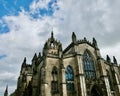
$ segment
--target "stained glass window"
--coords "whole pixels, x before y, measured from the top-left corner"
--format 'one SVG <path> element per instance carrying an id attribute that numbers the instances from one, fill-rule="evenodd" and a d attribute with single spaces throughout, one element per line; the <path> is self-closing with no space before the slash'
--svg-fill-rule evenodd
<path id="1" fill-rule="evenodd" d="M 67 86 L 67 90 L 70 91 L 74 91 L 74 74 L 72 69 L 71 66 L 68 66 L 66 69 L 66 81 L 67 85 L 65 86 Z"/>
<path id="2" fill-rule="evenodd" d="M 90 55 L 88 51 L 85 51 L 84 55 L 83 53 L 83 64 L 84 74 L 86 79 L 95 79 L 96 78 L 96 74 L 95 70 L 93 57 Z"/>

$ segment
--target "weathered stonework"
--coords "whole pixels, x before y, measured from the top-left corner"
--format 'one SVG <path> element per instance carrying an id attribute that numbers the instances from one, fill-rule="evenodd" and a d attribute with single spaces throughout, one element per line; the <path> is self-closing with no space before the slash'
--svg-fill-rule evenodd
<path id="1" fill-rule="evenodd" d="M 101 57 L 99 49 L 97 43 L 97 42 L 94 37 L 92 43 L 91 43 L 85 38 L 82 40 L 77 40 L 76 37 L 75 33 L 73 31 L 72 37 L 72 41 L 70 45 L 64 50 L 62 50 L 62 44 L 55 39 L 52 31 L 51 36 L 45 44 L 43 49 L 42 56 L 40 52 L 37 57 L 36 52 L 32 60 L 32 64 L 30 65 L 26 64 L 26 57 L 24 60 L 21 69 L 20 75 L 18 79 L 18 83 L 17 88 L 13 94 L 10 96 L 120 96 L 120 67 L 117 63 L 117 61 L 114 56 L 113 58 L 113 62 L 112 63 L 108 55 L 106 60 L 105 60 Z"/>

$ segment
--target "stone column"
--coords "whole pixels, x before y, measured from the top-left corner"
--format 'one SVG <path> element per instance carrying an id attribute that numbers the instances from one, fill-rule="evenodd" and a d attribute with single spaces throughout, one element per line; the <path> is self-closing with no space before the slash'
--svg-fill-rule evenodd
<path id="1" fill-rule="evenodd" d="M 120 94 L 120 82 L 116 73 L 115 72 L 115 76 L 116 82 L 115 89 L 117 89 L 116 92 L 116 94 Z"/>
<path id="2" fill-rule="evenodd" d="M 81 92 L 80 90 L 80 96 L 87 96 L 86 85 L 84 74 L 83 70 L 82 61 L 82 56 L 79 54 L 76 56 L 79 69 L 79 75 L 78 73 L 79 79 L 77 80 L 80 80 L 80 88 Z M 78 93 L 79 93 L 79 92 L 78 91 Z"/>
<path id="3" fill-rule="evenodd" d="M 107 92 L 107 96 L 113 96 L 111 94 L 110 87 L 109 83 L 108 76 L 103 76 L 103 80 L 105 81 L 106 90 Z"/>
<path id="4" fill-rule="evenodd" d="M 39 96 L 46 96 L 45 91 L 45 84 L 43 82 L 41 85 L 41 95 Z"/>
<path id="5" fill-rule="evenodd" d="M 66 81 L 65 74 L 65 68 L 62 68 L 61 71 L 61 81 L 62 79 L 61 83 L 62 91 L 62 96 L 67 96 Z"/>
<path id="6" fill-rule="evenodd" d="M 101 68 L 100 69 L 101 71 L 100 72 L 101 76 L 99 77 L 102 77 L 105 83 L 106 90 L 107 92 L 107 96 L 111 96 L 111 94 L 109 82 L 107 74 L 105 67 L 104 61 L 100 58 L 98 62 L 99 62 Z"/>

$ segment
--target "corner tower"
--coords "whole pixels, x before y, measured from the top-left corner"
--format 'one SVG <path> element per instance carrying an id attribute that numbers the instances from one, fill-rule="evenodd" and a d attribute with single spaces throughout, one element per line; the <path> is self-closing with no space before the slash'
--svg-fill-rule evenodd
<path id="1" fill-rule="evenodd" d="M 41 79 L 42 79 L 41 82 L 41 90 L 45 90 L 43 91 L 45 92 L 41 91 L 41 96 L 63 96 L 60 94 L 64 94 L 60 91 L 62 90 L 61 86 L 62 88 L 61 81 L 62 83 L 61 79 L 62 75 L 61 72 L 62 70 L 60 66 L 62 66 L 62 45 L 59 41 L 54 38 L 54 35 L 52 30 L 51 35 L 50 39 L 49 37 L 48 39 L 44 45 L 43 52 L 43 64 L 41 68 L 40 67 Z M 66 96 L 65 94 L 64 96 Z M 43 81 L 45 82 L 42 82 Z"/>

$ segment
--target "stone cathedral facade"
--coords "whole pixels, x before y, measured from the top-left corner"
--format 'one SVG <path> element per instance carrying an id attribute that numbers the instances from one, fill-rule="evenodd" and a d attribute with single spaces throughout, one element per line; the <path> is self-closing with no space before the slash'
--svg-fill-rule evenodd
<path id="1" fill-rule="evenodd" d="M 15 91 L 11 96 L 120 96 L 120 66 L 117 62 L 116 58 L 113 55 L 113 60 L 112 62 L 110 58 L 107 54 L 106 60 L 101 57 L 99 48 L 98 47 L 97 42 L 94 37 L 92 43 L 90 42 L 85 38 L 82 40 L 77 40 L 75 33 L 73 32 L 72 36 L 72 40 L 68 47 L 63 50 L 62 48 L 62 44 L 55 39 L 53 35 L 53 32 L 51 32 L 51 37 L 45 42 L 42 54 L 40 52 L 37 56 L 36 52 L 35 54 L 30 65 L 26 63 L 26 57 L 24 60 L 21 67 L 20 75 L 18 79 L 17 87 Z"/>

